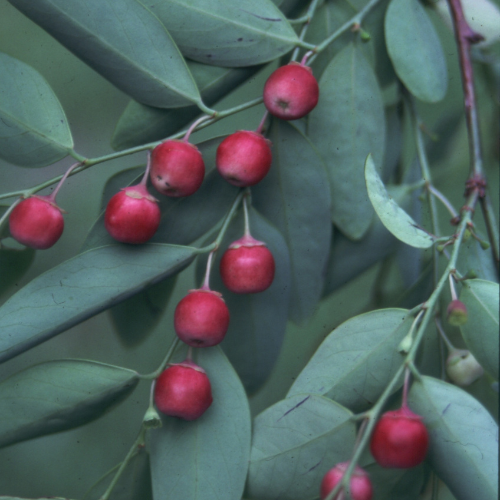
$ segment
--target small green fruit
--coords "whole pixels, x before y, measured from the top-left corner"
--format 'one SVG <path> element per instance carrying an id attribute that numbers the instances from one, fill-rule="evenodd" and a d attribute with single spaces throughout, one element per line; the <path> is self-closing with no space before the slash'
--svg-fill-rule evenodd
<path id="1" fill-rule="evenodd" d="M 446 366 L 446 371 L 451 381 L 455 384 L 463 387 L 471 385 L 475 381 L 483 375 L 484 371 L 473 355 L 467 350 L 456 349 L 451 351 L 447 359 Z"/>
<path id="2" fill-rule="evenodd" d="M 464 303 L 459 300 L 452 300 L 447 309 L 447 317 L 448 323 L 454 326 L 459 326 L 464 325 L 467 321 L 467 309 Z"/>

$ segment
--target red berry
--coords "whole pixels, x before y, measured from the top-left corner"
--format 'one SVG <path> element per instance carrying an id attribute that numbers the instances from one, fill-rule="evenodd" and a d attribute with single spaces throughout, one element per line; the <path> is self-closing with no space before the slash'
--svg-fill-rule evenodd
<path id="1" fill-rule="evenodd" d="M 9 226 L 10 232 L 13 238 L 24 245 L 37 249 L 46 249 L 54 245 L 63 233 L 64 225 L 64 221 L 61 209 L 47 196 L 32 196 L 22 201 L 14 208 L 9 217 Z"/>
<path id="2" fill-rule="evenodd" d="M 301 118 L 310 112 L 317 104 L 319 96 L 319 87 L 316 78 L 313 76 L 311 68 L 294 62 L 287 65 L 282 66 L 273 72 L 265 83 L 263 94 L 264 103 L 267 109 L 272 115 L 285 120 L 293 120 Z"/>
<path id="3" fill-rule="evenodd" d="M 205 171 L 205 165 L 201 154 L 197 147 L 190 143 L 179 140 L 167 140 L 156 147 L 152 152 L 150 178 L 153 185 L 161 194 L 172 197 L 181 197 L 191 195 L 197 191 L 203 182 Z"/>
<path id="4" fill-rule="evenodd" d="M 248 293 L 258 293 L 267 289 L 273 282 L 275 271 L 275 262 L 272 254 L 263 242 L 258 241 L 250 236 L 246 236 L 232 243 L 221 258 L 220 265 L 220 271 L 223 283 L 232 292 L 241 294 Z"/>
<path id="5" fill-rule="evenodd" d="M 367 473 L 367 472 L 358 466 L 355 467 L 350 480 L 350 493 L 352 500 L 371 500 L 373 493 L 371 482 Z M 338 464 L 327 472 L 323 478 L 320 492 L 321 500 L 324 500 L 342 479 L 345 472 L 349 466 L 349 462 L 344 462 Z M 333 500 L 340 500 L 342 497 L 340 491 L 339 494 L 335 496 Z"/>
<path id="6" fill-rule="evenodd" d="M 414 413 L 408 407 L 402 407 L 400 410 L 385 412 L 377 423 L 373 432 L 370 445 L 371 452 L 380 466 L 388 468 L 411 468 L 421 463 L 425 458 L 428 447 L 428 432 L 422 421 L 422 417 Z"/>
<path id="7" fill-rule="evenodd" d="M 194 420 L 202 416 L 205 411 L 209 408 L 213 400 L 211 390 L 211 385 L 208 377 L 203 369 L 191 361 L 185 360 L 184 362 L 172 365 L 162 372 L 156 381 L 154 393 L 154 398 L 155 404 L 159 411 L 167 415 L 181 418 L 189 421 Z"/>
<path id="8" fill-rule="evenodd" d="M 179 338 L 185 343 L 194 347 L 209 347 L 219 344 L 224 338 L 228 329 L 230 316 L 229 311 L 220 293 L 211 290 L 200 289 L 196 290 L 191 290 L 177 305 L 174 315 L 174 328 Z"/>
<path id="9" fill-rule="evenodd" d="M 143 184 L 136 185 L 124 188 L 110 199 L 106 208 L 104 223 L 107 230 L 112 237 L 118 241 L 126 243 L 137 244 L 144 243 L 153 237 L 159 226 L 161 214 L 157 201 L 147 190 Z"/>
<path id="10" fill-rule="evenodd" d="M 233 185 L 240 187 L 245 187 L 254 185 L 261 181 L 266 175 L 270 168 L 272 160 L 272 155 L 270 147 L 270 141 L 258 133 L 251 131 L 237 131 L 222 141 L 217 150 L 216 157 L 216 165 L 219 172 L 223 178 Z"/>

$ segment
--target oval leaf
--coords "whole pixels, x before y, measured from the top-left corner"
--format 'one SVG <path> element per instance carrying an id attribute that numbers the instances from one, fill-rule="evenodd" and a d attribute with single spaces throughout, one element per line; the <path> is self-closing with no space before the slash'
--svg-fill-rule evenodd
<path id="1" fill-rule="evenodd" d="M 162 416 L 163 427 L 151 431 L 149 440 L 154 498 L 165 500 L 214 500 L 232 500 L 241 498 L 249 464 L 251 433 L 251 422 L 248 401 L 243 387 L 233 368 L 219 347 L 198 349 L 196 362 L 206 371 L 212 386 L 213 402 L 209 409 L 197 420 L 189 422 L 178 418 Z"/>
<path id="2" fill-rule="evenodd" d="M 263 292 L 254 294 L 234 294 L 224 286 L 220 277 L 219 266 L 222 255 L 229 244 L 242 236 L 244 227 L 243 214 L 240 212 L 231 223 L 215 260 L 210 281 L 211 288 L 221 292 L 230 312 L 230 325 L 226 336 L 221 345 L 240 377 L 247 391 L 254 392 L 267 380 L 279 355 L 286 328 L 290 293 L 290 261 L 286 243 L 279 232 L 254 209 L 249 210 L 251 234 L 257 239 L 266 243 L 275 260 L 276 268 L 274 280 L 271 286 Z M 198 258 L 197 271 L 198 282 L 201 282 L 205 272 L 206 256 Z"/>
<path id="3" fill-rule="evenodd" d="M 28 167 L 40 167 L 49 165 L 67 156 L 74 145 L 65 114 L 56 96 L 44 78 L 35 70 L 26 64 L 4 53 L 0 53 L 0 119 L 0 158 L 16 165 Z"/>
<path id="4" fill-rule="evenodd" d="M 323 395 L 355 411 L 362 411 L 377 400 L 404 360 L 398 350 L 399 344 L 409 331 L 413 318 L 407 315 L 407 309 L 382 309 L 359 315 L 347 320 L 329 334 L 297 378 L 289 391 L 288 396 L 303 393 L 310 393 Z"/>
<path id="5" fill-rule="evenodd" d="M 460 327 L 464 339 L 468 348 L 473 354 L 484 369 L 498 380 L 499 372 L 499 284 L 488 281 L 476 279 L 464 281 L 460 296 L 467 308 L 468 321 Z"/>
<path id="6" fill-rule="evenodd" d="M 197 106 L 190 106 L 179 109 L 163 109 L 155 108 L 141 104 L 135 101 L 130 101 L 121 116 L 115 129 L 111 144 L 116 151 L 160 140 L 173 134 L 188 124 L 201 113 Z M 244 68 L 224 68 L 197 63 L 192 61 L 188 61 L 188 66 L 200 91 L 203 102 L 210 106 L 236 88 L 259 70 L 262 66 L 256 66 Z"/>
<path id="7" fill-rule="evenodd" d="M 22 441 L 83 425 L 97 418 L 113 405 L 122 400 L 134 389 L 139 380 L 138 374 L 131 370 L 95 362 L 80 360 L 56 360 L 32 366 L 0 382 L 0 446 L 5 446 Z"/>
<path id="8" fill-rule="evenodd" d="M 280 10 L 270 0 L 240 0 L 236 3 L 230 0 L 192 0 L 188 2 L 176 0 L 151 0 L 146 4 L 159 18 L 169 31 L 184 55 L 196 61 L 220 66 L 235 67 L 254 65 L 273 60 L 290 51 L 298 41 L 296 34 Z"/>
<path id="9" fill-rule="evenodd" d="M 201 100 L 195 83 L 178 48 L 161 22 L 145 7 L 135 0 L 87 0 L 83 2 L 76 0 L 41 0 L 34 2 L 27 0 L 9 0 L 9 2 L 49 33 L 77 56 L 117 87 L 138 101 L 155 107 L 181 107 Z"/>
<path id="10" fill-rule="evenodd" d="M 480 244 L 475 238 L 471 237 L 466 240 L 463 240 L 462 243 L 459 256 L 457 260 L 457 269 L 464 275 L 470 270 L 474 271 L 478 278 L 489 281 L 498 282 L 498 274 L 491 252 L 485 251 Z M 476 235 L 481 239 L 485 239 L 481 233 L 481 232 L 476 229 L 475 230 Z"/>
<path id="11" fill-rule="evenodd" d="M 496 500 L 498 496 L 498 426 L 485 408 L 473 397 L 458 387 L 433 378 L 424 376 L 421 382 L 415 381 L 409 395 L 409 406 L 417 413 L 422 416 L 429 432 L 430 442 L 428 460 L 439 476 L 447 485 L 458 500 L 469 500 L 473 498 L 484 500 Z"/>
<path id="12" fill-rule="evenodd" d="M 111 245 L 90 250 L 62 263 L 34 279 L 9 299 L 0 309 L 0 361 L 5 361 L 33 347 L 123 300 L 151 285 L 181 270 L 193 260 L 197 253 L 196 248 L 168 245 L 148 244 L 139 246 Z"/>
<path id="13" fill-rule="evenodd" d="M 322 477 L 331 468 L 333 464 L 347 460 L 352 452 L 355 438 L 355 423 L 350 420 L 351 412 L 334 402 L 320 396 L 300 394 L 281 401 L 267 409 L 255 418 L 247 489 L 249 497 L 265 500 L 305 500 L 317 498 Z"/>
<path id="14" fill-rule="evenodd" d="M 437 102 L 443 99 L 446 93 L 448 82 L 446 62 L 440 40 L 424 8 L 418 0 L 392 0 L 387 10 L 385 20 L 385 35 L 388 52 L 397 74 L 411 93 L 420 100 L 427 102 Z"/>
<path id="15" fill-rule="evenodd" d="M 418 228 L 416 223 L 394 200 L 388 193 L 377 171 L 371 155 L 366 158 L 365 171 L 365 177 L 369 198 L 377 214 L 384 225 L 396 238 L 405 243 L 416 248 L 428 248 L 433 245 L 433 240 L 431 236 Z"/>
<path id="16" fill-rule="evenodd" d="M 309 318 L 313 313 L 321 296 L 325 279 L 324 270 L 328 259 L 331 240 L 330 197 L 327 174 L 323 162 L 308 139 L 292 125 L 284 121 L 274 120 L 270 136 L 273 143 L 273 162 L 270 172 L 262 182 L 251 190 L 255 206 L 260 211 L 275 224 L 285 238 L 290 252 L 291 272 L 290 319 L 300 323 Z"/>
<path id="17" fill-rule="evenodd" d="M 381 166 L 384 153 L 385 131 L 385 118 L 381 94 L 373 70 L 359 48 L 351 43 L 331 61 L 320 80 L 321 104 L 310 113 L 308 135 L 317 147 L 326 164 L 330 179 L 333 223 L 349 238 L 360 239 L 367 231 L 371 223 L 373 211 L 367 196 L 362 174 L 365 159 L 368 154 L 372 153 L 378 166 Z"/>

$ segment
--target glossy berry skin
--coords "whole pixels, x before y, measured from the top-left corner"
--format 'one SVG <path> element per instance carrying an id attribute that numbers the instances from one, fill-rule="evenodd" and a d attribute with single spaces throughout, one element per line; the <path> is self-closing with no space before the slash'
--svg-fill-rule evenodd
<path id="1" fill-rule="evenodd" d="M 14 208 L 9 217 L 9 227 L 12 237 L 17 241 L 22 244 L 35 249 L 45 249 L 49 248 L 55 244 L 63 233 L 64 225 L 63 215 L 60 208 L 47 196 L 32 196 L 22 201 Z"/>
<path id="2" fill-rule="evenodd" d="M 162 372 L 156 381 L 154 392 L 154 398 L 155 404 L 159 411 L 167 415 L 190 421 L 197 419 L 203 415 L 210 406 L 213 400 L 212 398 L 211 385 L 208 377 L 203 369 L 191 361 L 185 360 L 184 362 L 172 365 Z"/>
<path id="3" fill-rule="evenodd" d="M 179 338 L 185 343 L 194 347 L 209 347 L 219 344 L 224 338 L 228 329 L 230 316 L 229 311 L 220 293 L 211 290 L 200 289 L 196 290 L 191 290 L 177 305 L 174 315 L 174 328 Z"/>
<path id="4" fill-rule="evenodd" d="M 271 166 L 272 156 L 270 145 L 270 141 L 258 133 L 251 131 L 237 131 L 222 141 L 217 150 L 216 157 L 216 167 L 223 178 L 230 183 L 239 187 L 245 187 L 254 185 L 261 181 L 267 174 Z"/>
<path id="5" fill-rule="evenodd" d="M 197 147 L 190 143 L 179 140 L 167 140 L 159 145 L 152 151 L 151 162 L 150 178 L 153 185 L 158 192 L 169 197 L 180 197 L 189 196 L 196 192 L 200 187 L 203 181 L 205 173 L 205 165 L 201 154 Z"/>
<path id="6" fill-rule="evenodd" d="M 293 120 L 301 118 L 309 113 L 317 104 L 319 97 L 319 87 L 316 78 L 313 76 L 311 68 L 294 62 L 287 65 L 282 66 L 273 72 L 265 83 L 263 94 L 264 103 L 268 111 L 273 115 L 284 120 Z"/>
<path id="7" fill-rule="evenodd" d="M 247 236 L 240 239 L 232 243 L 223 255 L 220 262 L 220 272 L 222 280 L 225 286 L 231 291 L 238 294 L 257 293 L 264 291 L 272 284 L 275 273 L 275 262 L 272 254 L 265 244 Z"/>
<path id="8" fill-rule="evenodd" d="M 151 239 L 159 227 L 161 215 L 157 200 L 151 196 L 144 185 L 140 184 L 135 186 L 131 186 L 123 189 L 111 198 L 106 208 L 104 221 L 106 229 L 111 236 L 116 240 L 124 243 L 137 244 L 144 243 Z"/>
<path id="9" fill-rule="evenodd" d="M 411 468 L 421 463 L 425 458 L 428 448 L 429 439 L 427 430 L 420 416 L 414 413 L 408 407 L 403 407 L 396 411 L 389 411 L 382 415 L 375 427 L 371 438 L 370 449 L 372 454 L 380 466 L 387 468 Z"/>
<path id="10" fill-rule="evenodd" d="M 352 474 L 350 481 L 350 492 L 352 500 L 371 500 L 373 493 L 371 482 L 367 473 L 367 472 L 358 466 L 356 466 Z M 344 462 L 338 464 L 327 472 L 323 478 L 321 485 L 320 494 L 321 500 L 325 500 L 329 494 L 336 486 L 342 480 L 343 476 L 349 465 L 349 462 Z M 335 496 L 333 500 L 340 500 L 342 495 L 339 491 L 339 494 Z"/>

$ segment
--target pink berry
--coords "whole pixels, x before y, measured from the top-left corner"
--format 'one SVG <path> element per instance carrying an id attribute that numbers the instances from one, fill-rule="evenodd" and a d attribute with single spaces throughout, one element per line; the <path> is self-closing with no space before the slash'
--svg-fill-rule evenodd
<path id="1" fill-rule="evenodd" d="M 22 244 L 37 249 L 46 249 L 54 245 L 63 233 L 64 225 L 64 221 L 61 209 L 47 196 L 32 196 L 22 201 L 14 208 L 9 217 L 9 226 L 10 232 L 13 238 Z"/>
<path id="2" fill-rule="evenodd" d="M 190 421 L 201 417 L 210 406 L 213 400 L 212 398 L 211 385 L 208 377 L 203 369 L 191 361 L 185 360 L 184 362 L 172 365 L 162 372 L 156 381 L 154 392 L 154 398 L 155 404 L 159 411 L 167 415 L 184 419 Z"/>
<path id="3" fill-rule="evenodd" d="M 294 62 L 287 65 L 282 66 L 273 72 L 265 83 L 263 94 L 264 103 L 268 111 L 273 115 L 284 120 L 293 120 L 301 118 L 309 113 L 317 104 L 319 96 L 319 87 L 316 78 L 313 76 L 311 68 Z"/>
<path id="4" fill-rule="evenodd" d="M 209 347 L 219 344 L 224 338 L 228 329 L 230 316 L 229 311 L 220 293 L 211 290 L 200 289 L 196 290 L 191 290 L 177 305 L 174 315 L 174 328 L 179 338 L 185 343 L 194 347 Z"/>
<path id="5" fill-rule="evenodd" d="M 447 317 L 448 323 L 454 326 L 460 326 L 464 325 L 467 321 L 467 309 L 464 303 L 459 300 L 452 300 L 447 308 Z"/>
<path id="6" fill-rule="evenodd" d="M 350 493 L 352 500 L 371 500 L 373 493 L 371 482 L 367 473 L 360 466 L 355 466 L 349 483 L 350 489 Z M 320 495 L 322 500 L 326 499 L 329 494 L 341 481 L 349 465 L 349 462 L 344 462 L 338 464 L 327 472 L 323 478 L 321 485 Z M 340 500 L 342 497 L 340 491 L 339 494 L 335 496 L 333 500 Z"/>
<path id="7" fill-rule="evenodd" d="M 205 173 L 205 165 L 201 154 L 197 147 L 190 143 L 179 140 L 167 140 L 156 147 L 152 152 L 150 178 L 153 185 L 161 194 L 172 197 L 182 197 L 191 195 L 199 189 L 203 181 Z"/>
<path id="8" fill-rule="evenodd" d="M 266 175 L 271 167 L 272 157 L 270 145 L 270 141 L 258 133 L 251 131 L 237 131 L 222 141 L 217 150 L 216 157 L 216 165 L 219 172 L 223 178 L 233 185 L 240 187 L 245 187 L 254 185 L 261 181 Z"/>
<path id="9" fill-rule="evenodd" d="M 388 468 L 411 468 L 421 463 L 425 458 L 428 448 L 429 439 L 427 430 L 422 421 L 422 417 L 414 413 L 408 407 L 403 407 L 396 411 L 390 411 L 383 414 L 374 429 L 370 445 L 371 452 L 380 466 Z"/>
<path id="10" fill-rule="evenodd" d="M 250 236 L 246 236 L 232 243 L 223 255 L 220 264 L 220 271 L 223 283 L 232 292 L 241 294 L 250 293 L 258 293 L 267 289 L 273 282 L 275 271 L 275 262 L 272 254 L 263 242 L 258 241 Z"/>
<path id="11" fill-rule="evenodd" d="M 157 230 L 160 223 L 161 213 L 156 199 L 149 193 L 144 185 L 140 184 L 124 188 L 110 199 L 106 208 L 104 221 L 106 229 L 113 238 L 121 242 L 135 244 L 139 244 L 144 243 L 151 239 Z"/>

